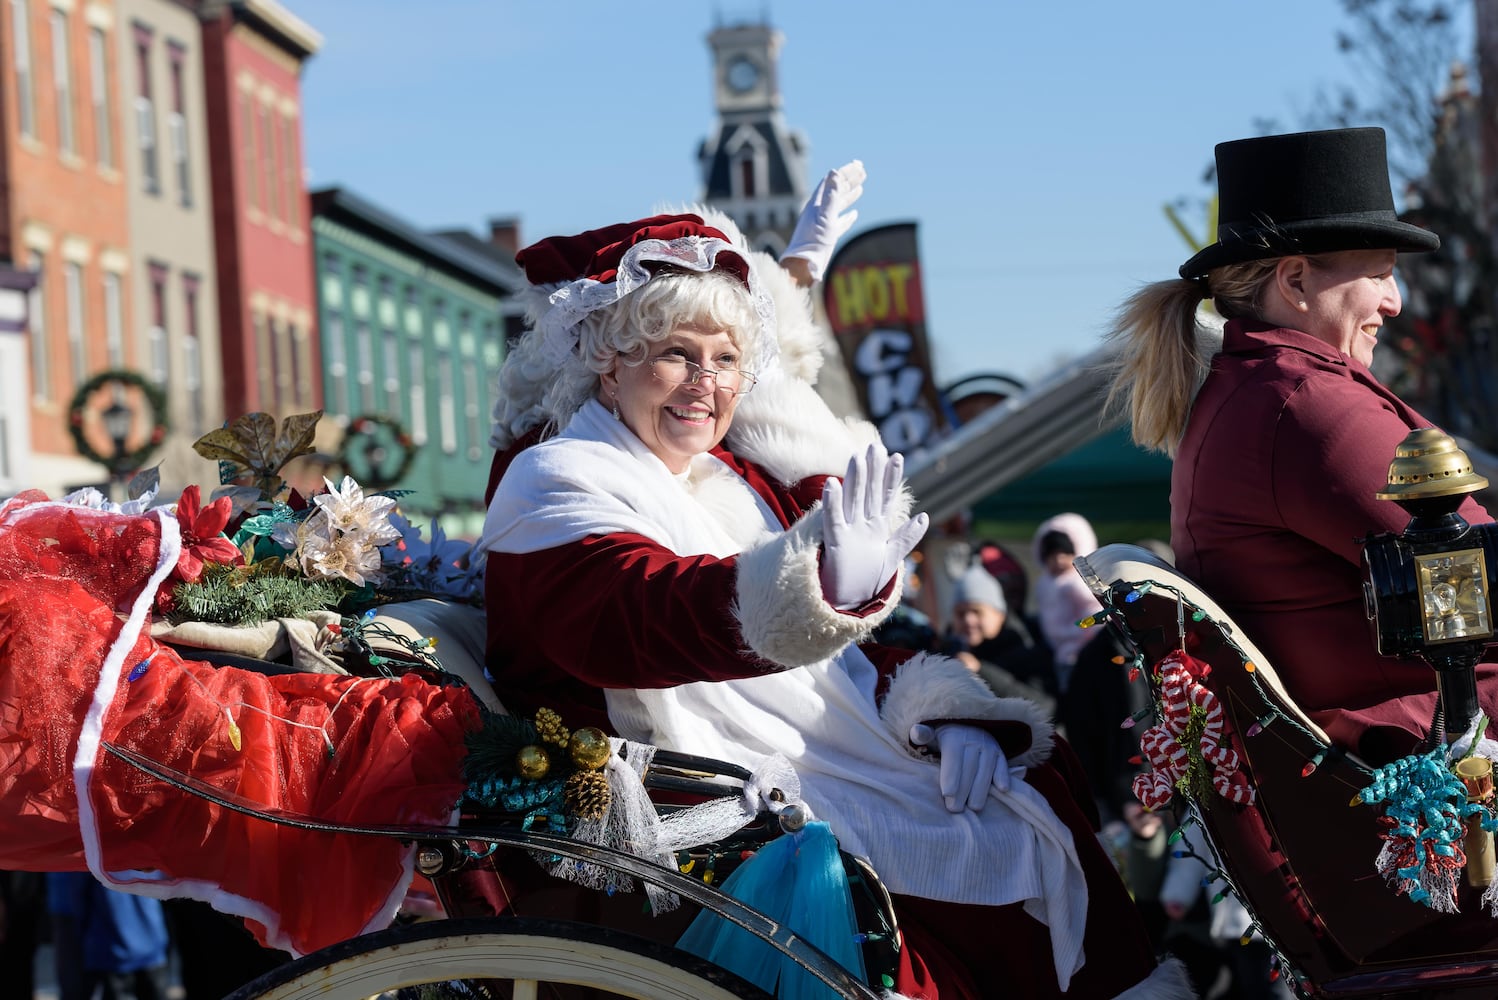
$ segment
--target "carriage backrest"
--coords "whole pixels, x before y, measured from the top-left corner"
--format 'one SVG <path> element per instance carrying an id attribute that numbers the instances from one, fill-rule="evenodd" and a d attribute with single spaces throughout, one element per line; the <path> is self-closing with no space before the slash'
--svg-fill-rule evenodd
<path id="1" fill-rule="evenodd" d="M 1148 550 L 1136 545 L 1110 544 L 1076 560 L 1077 570 L 1106 608 L 1116 602 L 1112 594 L 1117 587 L 1135 587 L 1146 583 L 1168 587 L 1180 595 L 1181 599 L 1203 612 L 1206 618 L 1221 628 L 1230 642 L 1237 647 L 1254 663 L 1259 680 L 1278 703 L 1276 707 L 1323 742 L 1327 742 L 1327 735 L 1296 703 L 1286 690 L 1273 665 L 1213 599 L 1193 581 Z"/>

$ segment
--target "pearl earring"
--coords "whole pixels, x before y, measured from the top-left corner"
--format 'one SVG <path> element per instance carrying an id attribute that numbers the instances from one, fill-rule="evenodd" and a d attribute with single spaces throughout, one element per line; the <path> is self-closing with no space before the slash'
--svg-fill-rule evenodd
<path id="1" fill-rule="evenodd" d="M 1308 311 L 1308 305 L 1306 301 L 1302 300 L 1298 303 L 1298 309 L 1303 312 Z"/>
<path id="2" fill-rule="evenodd" d="M 616 420 L 620 420 L 620 410 L 617 396 L 617 392 L 613 393 L 614 402 L 612 410 L 612 415 Z"/>

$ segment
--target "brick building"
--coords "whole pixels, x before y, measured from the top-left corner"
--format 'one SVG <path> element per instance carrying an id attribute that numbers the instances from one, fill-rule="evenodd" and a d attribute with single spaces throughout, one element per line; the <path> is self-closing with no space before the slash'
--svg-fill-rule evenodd
<path id="1" fill-rule="evenodd" d="M 0 405 L 7 426 L 26 425 L 26 434 L 7 434 L 13 485 L 33 485 L 53 492 L 106 478 L 101 467 L 78 457 L 66 424 L 74 388 L 104 368 L 140 366 L 140 346 L 126 332 L 132 302 L 127 197 L 122 161 L 118 7 L 107 0 L 7 0 L 0 35 L 0 98 L 0 258 L 36 275 L 30 297 L 26 344 L 29 390 L 18 399 L 6 391 Z M 111 446 L 94 413 L 83 428 L 95 450 L 108 454 Z M 138 419 L 128 442 L 133 448 L 150 429 Z"/>
<path id="2" fill-rule="evenodd" d="M 274 0 L 205 0 L 201 8 L 210 165 L 218 283 L 218 316 L 223 357 L 225 415 L 229 420 L 256 409 L 283 415 L 322 407 L 321 358 L 315 333 L 312 244 L 307 196 L 304 184 L 300 80 L 302 64 L 320 48 L 322 36 Z"/>

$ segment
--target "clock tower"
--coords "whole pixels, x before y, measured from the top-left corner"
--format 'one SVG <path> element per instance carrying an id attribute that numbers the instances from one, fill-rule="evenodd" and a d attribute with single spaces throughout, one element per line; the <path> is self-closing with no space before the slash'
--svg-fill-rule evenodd
<path id="1" fill-rule="evenodd" d="M 707 37 L 714 56 L 714 87 L 717 118 L 713 134 L 701 144 L 698 156 L 703 179 L 702 200 L 732 217 L 754 246 L 778 256 L 789 238 L 808 193 L 805 136 L 789 129 L 784 120 L 778 77 L 778 54 L 784 35 L 765 24 L 739 24 L 715 28 Z"/>

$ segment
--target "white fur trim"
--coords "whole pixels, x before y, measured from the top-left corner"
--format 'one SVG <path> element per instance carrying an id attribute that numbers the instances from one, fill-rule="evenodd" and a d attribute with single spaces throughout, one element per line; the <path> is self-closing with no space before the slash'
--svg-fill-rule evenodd
<path id="1" fill-rule="evenodd" d="M 822 512 L 816 506 L 787 531 L 737 555 L 737 596 L 735 612 L 743 639 L 750 649 L 764 659 L 789 667 L 808 666 L 832 657 L 850 643 L 865 641 L 900 601 L 903 580 L 898 575 L 893 591 L 882 609 L 864 618 L 840 613 L 827 603 L 822 594 L 819 570 L 819 548 L 822 536 Z"/>
<path id="2" fill-rule="evenodd" d="M 1054 726 L 1039 707 L 1025 698 L 998 698 L 978 676 L 956 660 L 939 654 L 921 653 L 899 666 L 880 708 L 881 718 L 899 741 L 905 745 L 912 726 L 941 719 L 1024 722 L 1031 730 L 1031 747 L 1009 763 L 1019 766 L 1033 766 L 1044 762 L 1050 755 L 1054 738 Z"/>
<path id="3" fill-rule="evenodd" d="M 793 484 L 813 475 L 841 475 L 846 471 L 849 458 L 880 438 L 874 426 L 864 421 L 839 419 L 810 385 L 782 376 L 768 378 L 740 399 L 726 438 L 731 451 L 764 467 L 783 484 Z"/>
<path id="4" fill-rule="evenodd" d="M 742 478 L 720 461 L 695 460 L 685 488 L 735 543 L 739 552 L 761 543 L 780 533 L 770 531 L 766 518 L 769 512 L 763 512 L 755 494 Z"/>
<path id="5" fill-rule="evenodd" d="M 1113 1000 L 1197 1000 L 1198 995 L 1192 985 L 1185 966 L 1179 959 L 1172 957 L 1158 965 L 1148 977 L 1116 996 Z"/>

